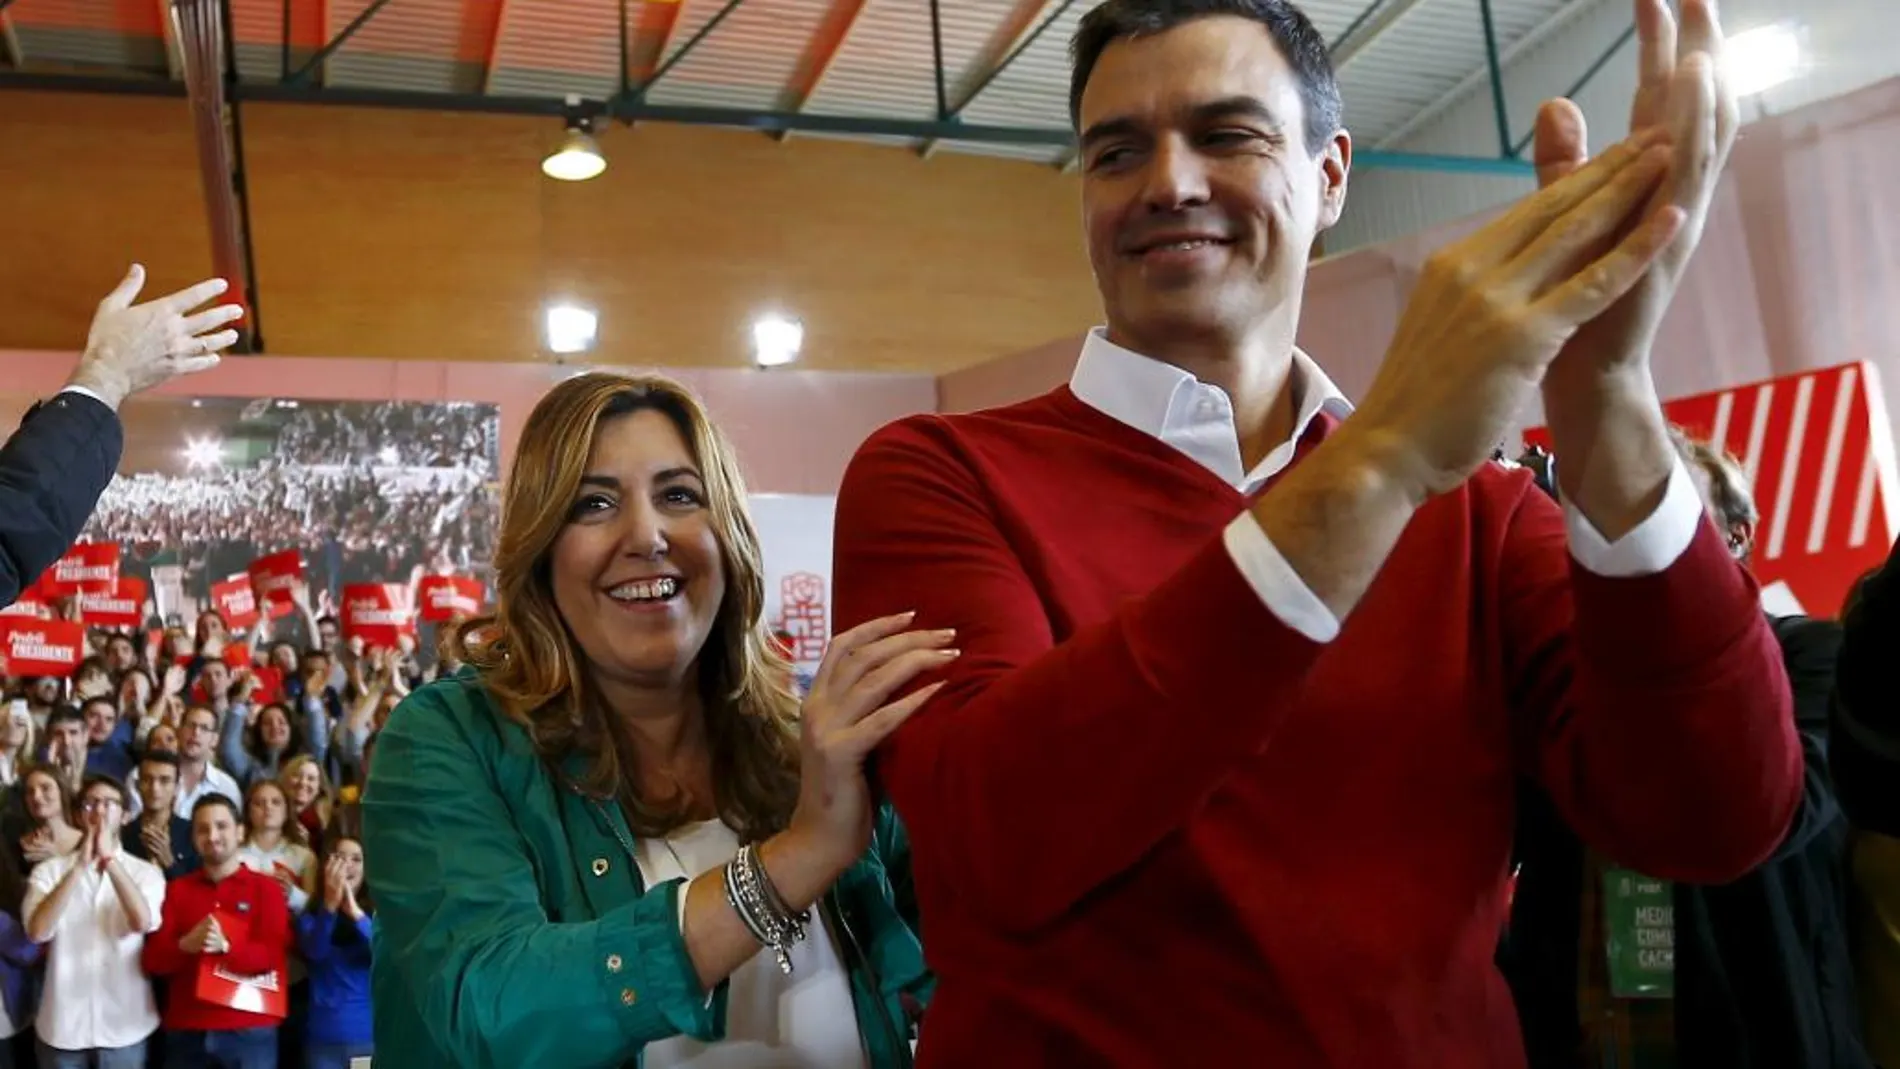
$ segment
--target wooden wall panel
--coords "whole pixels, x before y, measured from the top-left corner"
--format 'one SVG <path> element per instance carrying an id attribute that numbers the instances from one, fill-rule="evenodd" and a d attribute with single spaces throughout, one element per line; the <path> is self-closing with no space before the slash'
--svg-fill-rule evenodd
<path id="1" fill-rule="evenodd" d="M 946 155 L 924 161 L 901 149 L 805 138 L 780 143 L 754 133 L 651 125 L 603 133 L 610 170 L 589 184 L 552 183 L 537 168 L 560 132 L 548 119 L 250 104 L 243 114 L 265 338 L 270 353 L 403 359 L 538 360 L 540 309 L 550 295 L 577 296 L 602 310 L 599 361 L 680 367 L 744 365 L 749 359 L 749 320 L 763 309 L 797 315 L 806 324 L 806 367 L 829 369 L 943 371 L 1003 355 L 1084 329 L 1100 317 L 1080 238 L 1075 179 L 1035 165 Z M 0 187 L 8 196 L 0 268 L 0 347 L 71 348 L 82 337 L 92 303 L 134 256 L 152 267 L 156 286 L 181 283 L 210 269 L 186 110 L 181 100 L 0 92 Z"/>

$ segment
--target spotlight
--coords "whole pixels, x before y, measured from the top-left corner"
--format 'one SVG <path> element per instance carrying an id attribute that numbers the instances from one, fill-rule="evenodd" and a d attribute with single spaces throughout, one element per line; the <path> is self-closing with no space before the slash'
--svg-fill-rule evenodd
<path id="1" fill-rule="evenodd" d="M 596 177 L 606 169 L 606 162 L 591 132 L 591 123 L 588 119 L 574 118 L 569 120 L 561 146 L 542 161 L 541 169 L 548 177 L 565 181 L 583 181 Z"/>
<path id="2" fill-rule="evenodd" d="M 1792 78 L 1800 71 L 1801 45 L 1797 32 L 1785 22 L 1757 27 L 1728 37 L 1724 45 L 1723 64 L 1732 88 L 1738 97 L 1755 95 Z"/>
<path id="3" fill-rule="evenodd" d="M 551 352 L 558 354 L 570 354 L 586 351 L 592 347 L 596 337 L 598 316 L 592 309 L 569 303 L 550 305 L 545 314 L 547 345 Z"/>
<path id="4" fill-rule="evenodd" d="M 192 469 L 219 467 L 223 462 L 223 443 L 214 437 L 204 439 L 187 439 L 184 453 L 188 467 Z"/>
<path id="5" fill-rule="evenodd" d="M 799 321 L 775 315 L 760 317 L 754 324 L 752 332 L 755 349 L 755 363 L 761 367 L 782 366 L 796 359 L 802 346 L 803 328 Z"/>

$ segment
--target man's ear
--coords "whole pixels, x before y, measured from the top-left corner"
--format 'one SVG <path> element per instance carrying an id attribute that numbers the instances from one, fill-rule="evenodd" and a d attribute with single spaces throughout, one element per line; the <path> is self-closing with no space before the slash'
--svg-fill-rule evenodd
<path id="1" fill-rule="evenodd" d="M 1730 523 L 1728 530 L 1730 547 L 1734 555 L 1739 559 L 1747 559 L 1753 546 L 1756 533 L 1755 524 L 1750 522 Z"/>
<path id="2" fill-rule="evenodd" d="M 1324 148 L 1317 162 L 1320 169 L 1320 200 L 1317 229 L 1323 231 L 1335 225 L 1343 213 L 1352 156 L 1352 137 L 1345 129 L 1336 132 Z"/>

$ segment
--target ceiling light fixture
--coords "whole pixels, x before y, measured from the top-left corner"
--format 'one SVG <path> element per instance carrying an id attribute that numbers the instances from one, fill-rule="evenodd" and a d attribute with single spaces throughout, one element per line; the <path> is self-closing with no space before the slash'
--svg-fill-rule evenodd
<path id="1" fill-rule="evenodd" d="M 1799 73 L 1801 65 L 1801 41 L 1795 29 L 1787 23 L 1774 23 L 1753 28 L 1727 37 L 1723 47 L 1723 65 L 1731 87 L 1738 97 L 1752 96 L 1789 80 Z"/>
<path id="2" fill-rule="evenodd" d="M 550 352 L 563 355 L 584 352 L 592 347 L 597 336 L 598 315 L 594 310 L 571 303 L 560 303 L 548 306 L 545 313 L 546 339 Z"/>
<path id="3" fill-rule="evenodd" d="M 202 439 L 187 439 L 184 453 L 188 468 L 195 470 L 222 466 L 223 460 L 223 443 L 215 437 Z"/>
<path id="4" fill-rule="evenodd" d="M 569 118 L 561 146 L 542 161 L 541 169 L 548 177 L 565 181 L 583 181 L 596 177 L 606 169 L 607 164 L 592 133 L 592 121 L 585 118 Z"/>
<path id="5" fill-rule="evenodd" d="M 762 368 L 788 364 L 796 359 L 802 346 L 803 328 L 799 321 L 776 315 L 766 315 L 754 322 L 752 331 L 755 350 L 755 363 Z"/>

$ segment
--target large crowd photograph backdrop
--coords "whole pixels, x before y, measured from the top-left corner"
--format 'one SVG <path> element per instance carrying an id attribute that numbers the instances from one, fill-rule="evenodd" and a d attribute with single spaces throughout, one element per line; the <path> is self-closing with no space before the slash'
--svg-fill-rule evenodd
<path id="1" fill-rule="evenodd" d="M 307 589 L 312 612 L 363 625 L 366 634 L 417 608 L 418 588 L 466 597 L 488 576 L 498 524 L 499 416 L 494 404 L 332 401 L 279 398 L 196 398 L 160 395 L 130 399 L 121 411 L 126 443 L 119 469 L 73 551 L 41 579 L 20 614 L 79 595 L 120 596 L 114 612 L 94 613 L 82 602 L 89 623 L 129 622 L 131 602 L 139 602 L 137 626 L 186 626 L 207 609 L 217 609 L 240 628 L 261 614 L 287 615 L 292 588 Z M 350 595 L 369 590 L 380 606 Z M 309 641 L 295 625 L 285 634 Z M 14 403 L 15 421 L 26 405 Z"/>
<path id="2" fill-rule="evenodd" d="M 118 628 L 193 627 L 199 614 L 215 609 L 238 631 L 256 633 L 259 620 L 272 620 L 271 634 L 301 642 L 315 639 L 291 604 L 292 589 L 308 590 L 312 615 L 337 617 L 344 630 L 374 646 L 486 607 L 492 597 L 492 558 L 501 520 L 499 406 L 482 403 L 158 396 L 135 397 L 122 408 L 126 442 L 121 465 L 78 543 L 0 619 L 0 630 L 16 631 L 29 619 Z M 832 527 L 836 499 L 829 495 L 760 493 L 749 498 L 763 553 L 766 623 L 808 684 L 830 640 Z M 10 433 L 33 399 L 0 395 L 0 430 Z M 48 674 L 64 674 L 77 659 L 48 656 Z"/>
<path id="3" fill-rule="evenodd" d="M 1900 531 L 1900 489 L 1891 424 L 1876 366 L 1857 362 L 1674 399 L 1663 406 L 1669 419 L 1693 437 L 1719 445 L 1741 462 L 1760 514 L 1750 567 L 1764 589 L 1764 606 L 1772 611 L 1830 617 L 1837 615 L 1857 578 L 1882 564 Z M 1541 428 L 1524 432 L 1528 442 L 1550 449 L 1548 432 Z"/>

